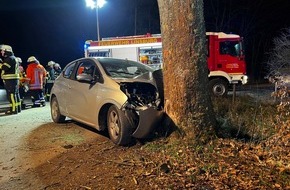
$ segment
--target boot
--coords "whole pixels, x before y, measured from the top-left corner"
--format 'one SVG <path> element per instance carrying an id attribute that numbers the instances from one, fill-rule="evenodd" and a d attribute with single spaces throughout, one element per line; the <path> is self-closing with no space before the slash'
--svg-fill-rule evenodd
<path id="1" fill-rule="evenodd" d="M 40 102 L 43 107 L 46 105 L 46 102 L 44 98 L 42 98 L 41 97 Z"/>
<path id="2" fill-rule="evenodd" d="M 17 108 L 18 113 L 19 113 L 23 110 L 22 109 L 21 105 L 18 105 Z"/>
<path id="3" fill-rule="evenodd" d="M 22 110 L 26 109 L 26 104 L 22 102 L 21 104 L 21 108 Z"/>
<path id="4" fill-rule="evenodd" d="M 40 107 L 41 105 L 41 104 L 40 100 L 36 100 L 33 102 L 33 106 L 31 107 Z"/>
<path id="5" fill-rule="evenodd" d="M 4 113 L 7 115 L 9 115 L 18 114 L 17 109 L 14 111 L 13 112 L 11 108 Z"/>

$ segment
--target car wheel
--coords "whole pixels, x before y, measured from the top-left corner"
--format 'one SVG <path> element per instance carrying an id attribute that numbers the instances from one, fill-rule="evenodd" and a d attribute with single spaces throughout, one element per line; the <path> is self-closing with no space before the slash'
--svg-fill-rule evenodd
<path id="1" fill-rule="evenodd" d="M 225 80 L 217 78 L 215 79 L 213 79 L 209 81 L 209 85 L 211 93 L 214 96 L 226 96 L 228 92 L 228 84 Z"/>
<path id="2" fill-rule="evenodd" d="M 56 97 L 53 97 L 51 101 L 51 114 L 52 120 L 56 123 L 60 123 L 64 122 L 66 117 L 61 114 L 59 109 L 59 105 Z"/>
<path id="3" fill-rule="evenodd" d="M 109 108 L 107 116 L 107 126 L 109 135 L 112 142 L 118 145 L 125 145 L 129 144 L 132 140 L 131 133 L 131 128 L 125 115 L 114 105 Z"/>

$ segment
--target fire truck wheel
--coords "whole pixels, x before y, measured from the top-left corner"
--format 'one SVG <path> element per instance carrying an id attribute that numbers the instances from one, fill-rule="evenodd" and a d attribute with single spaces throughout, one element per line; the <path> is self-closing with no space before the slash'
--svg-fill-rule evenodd
<path id="1" fill-rule="evenodd" d="M 60 113 L 58 102 L 56 97 L 53 97 L 51 101 L 51 114 L 52 120 L 56 123 L 62 123 L 64 122 L 66 117 Z"/>
<path id="2" fill-rule="evenodd" d="M 226 96 L 228 92 L 228 84 L 225 80 L 217 78 L 210 80 L 209 83 L 210 90 L 212 95 L 215 96 Z"/>
<path id="3" fill-rule="evenodd" d="M 109 109 L 107 115 L 107 126 L 109 135 L 112 142 L 118 145 L 127 145 L 132 141 L 131 132 L 131 128 L 129 123 L 124 113 L 115 106 L 113 104 Z"/>

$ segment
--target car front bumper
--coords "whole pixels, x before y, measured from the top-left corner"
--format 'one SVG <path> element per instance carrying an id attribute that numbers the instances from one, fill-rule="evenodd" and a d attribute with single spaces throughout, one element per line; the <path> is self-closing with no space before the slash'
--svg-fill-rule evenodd
<path id="1" fill-rule="evenodd" d="M 139 123 L 136 129 L 133 133 L 132 136 L 135 138 L 146 138 L 154 129 L 160 125 L 163 115 L 164 112 L 160 110 L 160 111 L 155 109 L 155 108 L 150 107 L 152 108 L 145 109 L 147 110 L 138 111 L 139 113 Z"/>

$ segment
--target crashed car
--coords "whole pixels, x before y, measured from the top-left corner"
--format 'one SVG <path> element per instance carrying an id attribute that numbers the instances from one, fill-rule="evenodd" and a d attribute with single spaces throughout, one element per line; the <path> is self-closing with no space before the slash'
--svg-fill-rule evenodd
<path id="1" fill-rule="evenodd" d="M 0 83 L 0 113 L 1 111 L 5 105 L 9 105 L 8 99 L 6 93 L 6 91 L 3 84 L 1 85 Z M 4 113 L 6 111 L 5 109 Z"/>
<path id="2" fill-rule="evenodd" d="M 110 138 L 116 145 L 126 145 L 130 143 L 135 139 L 140 139 L 148 137 L 160 122 L 163 115 L 163 83 L 161 70 L 155 70 L 143 64 L 134 61 L 104 57 L 90 57 L 88 58 L 82 58 L 71 62 L 65 67 L 60 75 L 55 81 L 50 94 L 51 117 L 54 122 L 59 123 L 64 122 L 67 117 L 79 122 L 95 128 L 101 131 L 107 130 Z"/>
<path id="3" fill-rule="evenodd" d="M 10 104 L 8 100 L 7 94 L 3 83 L 4 82 L 0 81 L 0 113 L 4 113 L 8 110 L 10 109 Z M 24 98 L 21 105 L 22 109 L 23 110 L 29 107 L 32 107 L 33 103 L 32 103 L 30 94 L 27 92 L 25 92 L 24 97 Z"/>

